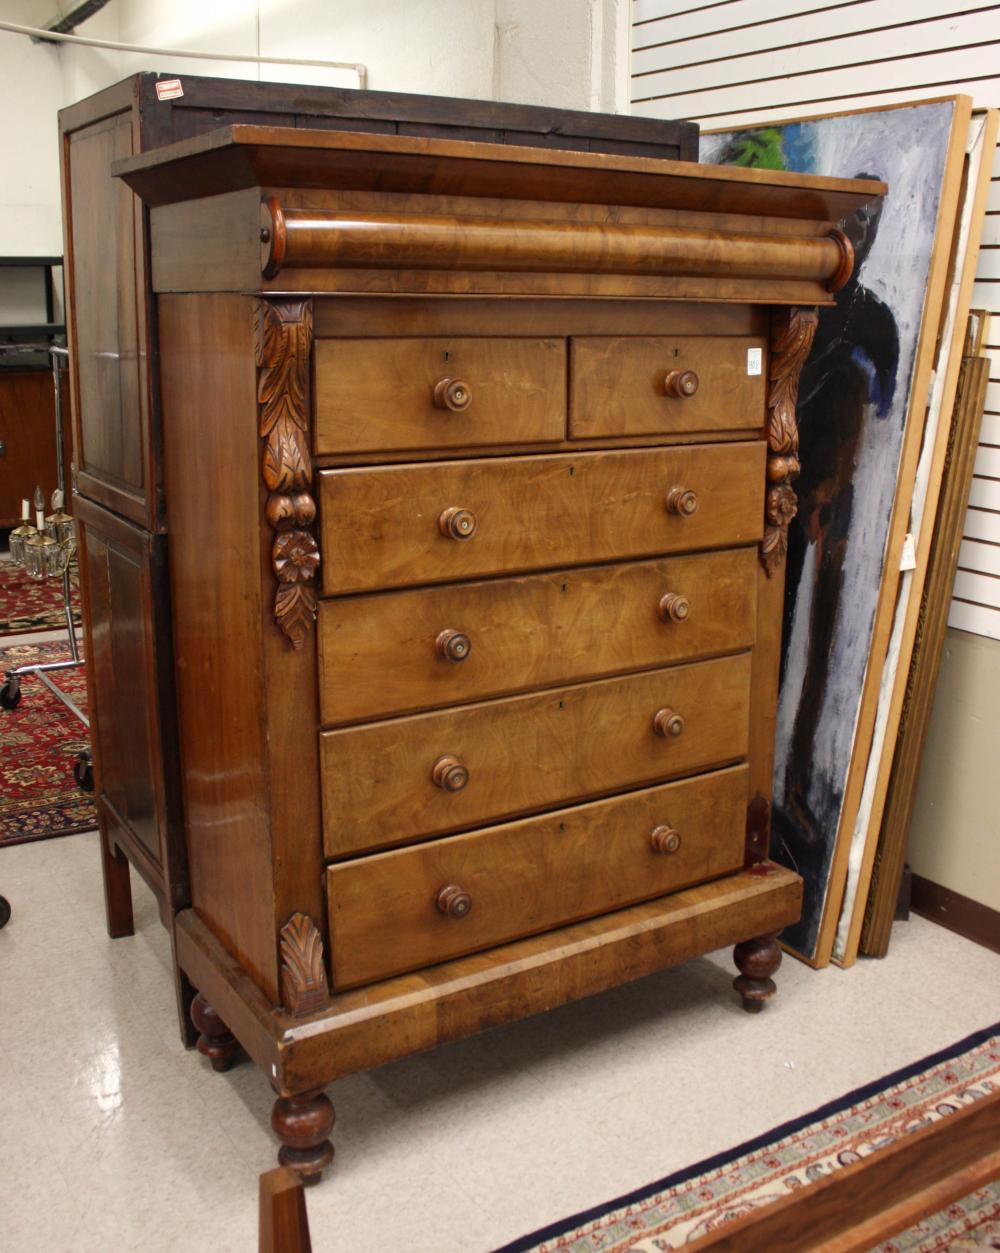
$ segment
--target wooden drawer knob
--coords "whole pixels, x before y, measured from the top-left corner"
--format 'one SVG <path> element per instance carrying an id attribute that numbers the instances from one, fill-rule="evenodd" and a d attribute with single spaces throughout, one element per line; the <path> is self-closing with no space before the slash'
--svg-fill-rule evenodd
<path id="1" fill-rule="evenodd" d="M 698 500 L 697 495 L 693 490 L 679 486 L 673 486 L 667 494 L 666 505 L 668 512 L 688 518 L 698 510 Z"/>
<path id="2" fill-rule="evenodd" d="M 663 622 L 683 623 L 689 617 L 690 605 L 686 597 L 678 593 L 668 592 L 660 600 L 658 606 L 658 614 Z"/>
<path id="3" fill-rule="evenodd" d="M 435 643 L 435 648 L 440 659 L 456 662 L 464 661 L 469 655 L 471 651 L 471 641 L 468 636 L 454 629 L 445 629 L 438 634 Z"/>
<path id="4" fill-rule="evenodd" d="M 654 715 L 653 726 L 656 734 L 665 737 L 676 737 L 682 734 L 684 727 L 684 719 L 680 714 L 669 708 L 662 708 Z"/>
<path id="5" fill-rule="evenodd" d="M 453 506 L 444 510 L 439 517 L 438 524 L 440 532 L 447 537 L 460 541 L 471 539 L 476 532 L 478 524 L 475 514 L 468 510 Z"/>
<path id="6" fill-rule="evenodd" d="M 471 897 L 458 886 L 452 884 L 441 888 L 436 897 L 436 907 L 439 911 L 447 916 L 460 919 L 466 916 L 471 908 Z"/>
<path id="7" fill-rule="evenodd" d="M 692 370 L 683 371 L 675 369 L 667 372 L 664 378 L 664 386 L 665 392 L 668 397 L 686 398 L 692 396 L 697 392 L 699 385 L 698 375 Z"/>
<path id="8" fill-rule="evenodd" d="M 446 377 L 441 379 L 434 385 L 432 399 L 435 407 L 453 412 L 462 412 L 469 408 L 472 398 L 471 389 L 465 381 L 460 379 Z"/>
<path id="9" fill-rule="evenodd" d="M 650 834 L 650 843 L 654 852 L 661 854 L 672 854 L 678 851 L 681 843 L 681 838 L 679 832 L 666 825 L 657 825 Z"/>
<path id="10" fill-rule="evenodd" d="M 434 784 L 446 792 L 455 793 L 464 789 L 469 781 L 469 773 L 467 767 L 458 759 L 452 755 L 444 755 L 437 760 L 432 769 L 432 777 Z"/>

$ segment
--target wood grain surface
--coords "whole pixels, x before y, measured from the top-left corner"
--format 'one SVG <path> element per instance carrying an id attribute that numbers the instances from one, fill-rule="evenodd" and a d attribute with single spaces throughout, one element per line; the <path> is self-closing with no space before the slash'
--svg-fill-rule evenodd
<path id="1" fill-rule="evenodd" d="M 640 562 L 568 569 L 549 573 L 321 601 L 319 613 L 319 666 L 322 722 L 327 726 L 477 700 L 573 680 L 639 670 L 751 647 L 755 635 L 756 549 L 747 548 Z M 443 664 L 434 647 L 438 634 L 449 627 L 469 635 L 472 650 L 460 664 Z M 684 599 L 687 614 L 679 621 L 661 618 L 658 608 L 664 595 Z"/>
<path id="2" fill-rule="evenodd" d="M 755 442 L 717 446 L 695 445 L 681 448 L 435 463 L 413 466 L 323 471 L 319 475 L 324 590 L 326 594 L 456 580 L 493 573 L 511 572 L 754 542 L 762 534 L 765 444 Z M 437 519 L 449 506 L 470 510 L 479 521 L 476 536 L 465 543 L 442 536 Z M 698 511 L 688 518 L 667 512 L 666 495 L 678 484 L 698 493 Z"/>
<path id="3" fill-rule="evenodd" d="M 484 444 L 539 442 L 565 437 L 566 345 L 563 339 L 514 338 L 476 339 L 459 337 L 427 339 L 343 339 L 318 341 L 315 346 L 315 449 L 318 454 L 363 450 L 466 447 Z M 446 378 L 463 380 L 471 398 L 465 410 L 455 413 L 434 405 L 434 385 Z"/>
<path id="4" fill-rule="evenodd" d="M 324 839 L 328 857 L 403 843 L 425 835 L 468 828 L 484 822 L 662 780 L 738 760 L 747 754 L 751 655 L 745 654 L 501 700 L 323 733 L 321 737 Z M 454 755 L 469 771 L 469 784 L 454 794 L 434 785 L 433 765 L 444 755 Z M 685 720 L 681 735 L 664 737 L 655 733 L 652 720 L 661 709 L 675 710 Z"/>
<path id="5" fill-rule="evenodd" d="M 630 336 L 573 338 L 571 342 L 570 399 L 570 434 L 574 439 L 609 435 L 672 434 L 713 430 L 761 429 L 766 370 L 766 342 L 763 338 L 665 337 Z M 664 381 L 673 370 L 695 374 L 698 388 L 691 396 L 670 395 Z M 750 374 L 748 352 L 755 349 L 758 354 L 756 373 Z"/>
<path id="6" fill-rule="evenodd" d="M 344 988 L 412 969 L 609 910 L 620 908 L 734 870 L 741 864 L 746 793 L 746 766 L 740 767 L 401 850 L 354 860 L 326 870 L 334 988 Z M 446 885 L 455 885 L 472 900 L 465 915 L 452 918 L 434 906 L 436 894 Z M 650 834 L 661 825 L 677 832 L 678 844 L 674 852 L 656 852 Z"/>

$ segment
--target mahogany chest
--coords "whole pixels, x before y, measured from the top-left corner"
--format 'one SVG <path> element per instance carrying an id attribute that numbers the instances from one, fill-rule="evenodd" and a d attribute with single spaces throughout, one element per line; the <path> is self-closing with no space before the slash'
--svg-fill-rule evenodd
<path id="1" fill-rule="evenodd" d="M 334 1078 L 592 993 L 726 944 L 735 944 L 742 1002 L 757 1010 L 774 991 L 778 932 L 800 909 L 800 880 L 766 859 L 785 530 L 795 508 L 797 378 L 815 327 L 815 311 L 851 273 L 851 246 L 836 222 L 884 190 L 881 184 L 432 138 L 234 125 L 122 161 L 114 168 L 149 208 L 170 584 L 169 685 L 176 695 L 179 788 L 191 898 L 174 918 L 177 963 L 193 986 L 200 1050 L 224 1068 L 240 1043 L 274 1084 L 281 1159 L 313 1177 L 329 1163 L 332 1108 L 322 1088 Z"/>

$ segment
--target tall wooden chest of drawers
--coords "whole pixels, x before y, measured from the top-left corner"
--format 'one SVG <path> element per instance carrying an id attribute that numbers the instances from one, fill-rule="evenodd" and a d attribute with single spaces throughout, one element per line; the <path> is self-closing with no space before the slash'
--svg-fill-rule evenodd
<path id="1" fill-rule="evenodd" d="M 851 243 L 836 223 L 885 190 L 881 184 L 439 140 L 236 126 L 121 162 L 115 169 L 149 206 L 157 310 L 180 774 L 193 906 L 177 915 L 177 959 L 195 987 L 199 1048 L 222 1068 L 240 1042 L 273 1082 L 282 1159 L 313 1177 L 329 1162 L 332 1109 L 322 1087 L 338 1076 L 544 1009 L 727 944 L 736 944 L 737 988 L 750 1010 L 773 993 L 777 933 L 800 909 L 799 879 L 766 859 L 785 530 L 795 507 L 797 378 L 822 304 L 851 271 Z"/>

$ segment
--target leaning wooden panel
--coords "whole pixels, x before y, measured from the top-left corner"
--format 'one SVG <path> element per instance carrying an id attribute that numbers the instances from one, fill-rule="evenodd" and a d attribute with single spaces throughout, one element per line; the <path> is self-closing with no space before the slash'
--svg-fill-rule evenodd
<path id="1" fill-rule="evenodd" d="M 783 937 L 792 950 L 817 966 L 830 961 L 876 713 L 880 672 L 891 629 L 910 494 L 916 473 L 933 358 L 957 212 L 971 103 L 965 96 L 928 103 L 703 136 L 702 159 L 721 162 L 775 160 L 833 173 L 882 172 L 894 190 L 886 202 L 855 210 L 842 223 L 856 251 L 856 268 L 830 308 L 821 308 L 812 354 L 803 368 L 797 413 L 802 471 L 795 483 L 799 511 L 788 527 L 785 626 L 774 779 L 774 857 L 798 868 L 806 880 L 803 919 Z"/>
<path id="2" fill-rule="evenodd" d="M 960 374 L 933 537 L 896 744 L 859 948 L 866 956 L 884 957 L 888 950 L 916 793 L 917 778 L 928 731 L 947 626 L 951 590 L 957 561 L 989 375 L 988 357 L 965 357 Z"/>
<path id="3" fill-rule="evenodd" d="M 948 281 L 942 300 L 941 323 L 923 443 L 909 506 L 909 527 L 916 539 L 915 564 L 911 574 L 902 576 L 881 683 L 873 744 L 866 772 L 857 825 L 851 847 L 844 903 L 832 951 L 838 963 L 851 964 L 856 959 L 893 757 L 893 747 L 903 707 L 907 679 L 934 536 L 936 512 L 949 439 L 950 418 L 957 385 L 979 252 L 979 247 L 995 155 L 1000 112 L 992 111 L 972 121 L 949 268 Z"/>

